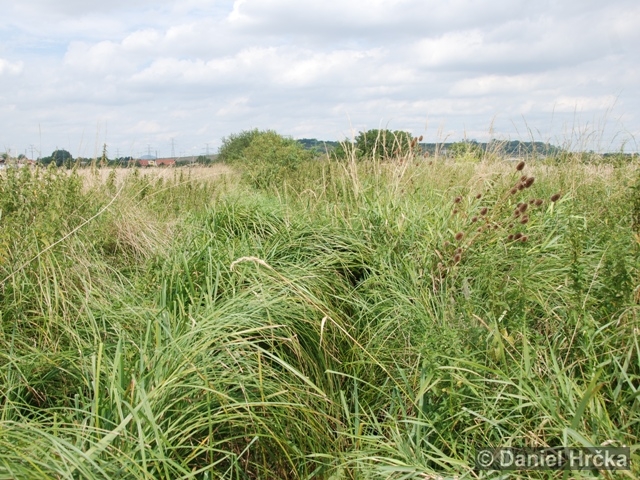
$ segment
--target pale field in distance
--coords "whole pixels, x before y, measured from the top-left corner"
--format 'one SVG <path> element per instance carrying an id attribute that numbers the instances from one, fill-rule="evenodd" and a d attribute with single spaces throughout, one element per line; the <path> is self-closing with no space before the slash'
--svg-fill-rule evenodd
<path id="1" fill-rule="evenodd" d="M 229 166 L 222 164 L 218 164 L 210 166 L 180 167 L 175 167 L 137 168 L 140 177 L 147 177 L 151 179 L 171 179 L 182 174 L 186 180 L 190 178 L 194 180 L 219 179 L 221 176 L 230 174 L 234 172 Z M 131 168 L 104 168 L 98 169 L 82 168 L 77 170 L 81 176 L 85 178 L 85 186 L 90 187 L 102 184 L 106 181 L 111 173 L 115 171 L 115 183 L 118 184 L 125 178 L 133 173 L 137 169 Z"/>

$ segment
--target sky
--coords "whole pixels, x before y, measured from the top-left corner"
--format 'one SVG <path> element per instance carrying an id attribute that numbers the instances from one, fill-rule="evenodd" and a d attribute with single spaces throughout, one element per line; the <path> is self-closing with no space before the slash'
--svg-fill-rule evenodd
<path id="1" fill-rule="evenodd" d="M 99 156 L 105 143 L 110 156 L 139 156 L 150 152 L 161 157 L 215 153 L 225 136 L 252 128 L 271 129 L 290 137 L 341 141 L 373 127 L 405 130 L 430 142 L 498 139 L 549 142 L 561 146 L 602 151 L 637 151 L 640 140 L 640 3 L 636 0 L 446 0 L 310 0 L 0 0 L 0 150 L 36 158 L 63 147 L 76 156 Z"/>

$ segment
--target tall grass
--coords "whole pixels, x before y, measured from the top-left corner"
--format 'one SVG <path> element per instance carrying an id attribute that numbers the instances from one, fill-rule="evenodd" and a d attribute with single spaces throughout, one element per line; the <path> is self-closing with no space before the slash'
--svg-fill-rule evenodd
<path id="1" fill-rule="evenodd" d="M 92 177 L 89 189 L 83 172 L 64 173 L 56 170 L 8 171 L 0 183 L 0 478 L 416 478 L 496 476 L 474 470 L 474 452 L 482 446 L 630 445 L 636 452 L 640 428 L 640 324 L 638 320 L 638 241 L 633 232 L 638 193 L 628 178 L 638 178 L 637 165 L 587 165 L 576 162 L 529 162 L 520 172 L 512 162 L 417 161 L 406 158 L 401 162 L 312 161 L 261 188 L 230 175 L 203 180 L 180 172 L 162 180 L 133 171 L 125 177 Z M 522 175 L 536 180 L 518 190 Z M 640 473 L 636 453 L 632 476 Z M 537 471 L 539 477 L 563 475 Z"/>

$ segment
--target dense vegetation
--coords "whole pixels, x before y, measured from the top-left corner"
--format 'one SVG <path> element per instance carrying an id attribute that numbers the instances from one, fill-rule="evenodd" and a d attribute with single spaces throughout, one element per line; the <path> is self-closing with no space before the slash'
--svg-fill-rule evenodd
<path id="1" fill-rule="evenodd" d="M 333 478 L 416 478 L 496 476 L 474 470 L 474 453 L 480 446 L 638 445 L 640 430 L 640 327 L 638 302 L 640 189 L 637 164 L 585 165 L 576 158 L 519 165 L 493 157 L 476 163 L 439 158 L 392 161 L 337 161 L 307 157 L 296 144 L 261 131 L 227 155 L 239 174 L 217 177 L 178 168 L 169 180 L 135 170 L 101 180 L 96 170 L 7 169 L 0 179 L 0 478 L 40 479 L 115 478 Z M 548 472 L 525 472 L 521 477 L 562 477 Z M 594 475 L 590 472 L 572 472 L 573 477 Z M 637 454 L 632 475 L 639 475 Z"/>

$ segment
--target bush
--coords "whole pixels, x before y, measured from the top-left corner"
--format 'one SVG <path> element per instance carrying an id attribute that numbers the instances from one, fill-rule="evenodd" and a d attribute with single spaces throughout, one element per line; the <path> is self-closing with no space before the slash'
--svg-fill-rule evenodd
<path id="1" fill-rule="evenodd" d="M 219 153 L 222 160 L 240 166 L 243 171 L 243 175 L 254 187 L 265 188 L 280 184 L 284 181 L 285 176 L 295 171 L 301 163 L 311 160 L 314 156 L 313 152 L 305 149 L 295 140 L 285 137 L 272 130 L 260 131 L 256 129 L 242 132 L 224 139 Z"/>
<path id="2" fill-rule="evenodd" d="M 242 158 L 244 150 L 250 145 L 253 139 L 267 132 L 262 132 L 257 129 L 243 131 L 237 134 L 232 134 L 222 139 L 222 144 L 219 150 L 219 159 L 223 162 L 232 163 Z"/>
<path id="3" fill-rule="evenodd" d="M 40 159 L 40 162 L 44 165 L 48 165 L 52 163 L 59 167 L 63 166 L 63 164 L 66 168 L 70 168 L 73 166 L 74 160 L 71 154 L 66 150 L 55 150 L 51 155 L 51 156 Z"/>
<path id="4" fill-rule="evenodd" d="M 385 160 L 394 157 L 401 157 L 410 154 L 418 141 L 413 138 L 409 132 L 401 131 L 393 131 L 385 129 L 372 129 L 365 132 L 360 131 L 353 144 L 349 142 L 340 145 L 335 152 L 336 158 L 343 159 L 348 157 L 353 154 L 359 159 L 368 159 Z"/>
<path id="5" fill-rule="evenodd" d="M 461 160 L 474 161 L 478 161 L 482 159 L 485 152 L 482 146 L 475 140 L 468 141 L 468 140 L 458 142 L 454 143 L 448 147 L 449 152 L 452 157 Z"/>

